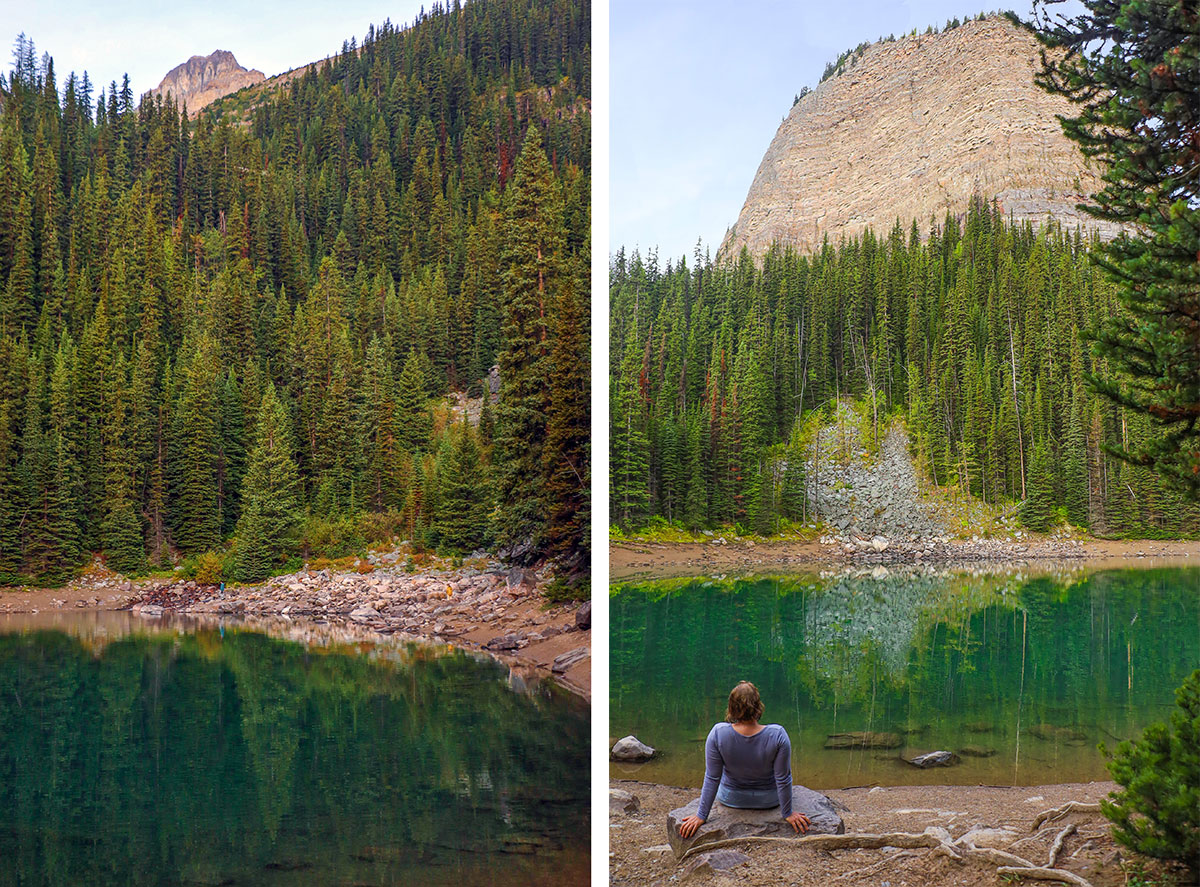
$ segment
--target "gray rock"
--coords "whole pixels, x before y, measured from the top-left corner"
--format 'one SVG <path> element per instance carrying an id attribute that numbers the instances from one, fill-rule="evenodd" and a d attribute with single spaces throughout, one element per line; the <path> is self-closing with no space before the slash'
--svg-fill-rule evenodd
<path id="1" fill-rule="evenodd" d="M 523 588 L 532 590 L 537 587 L 537 579 L 536 575 L 533 571 L 518 567 L 515 567 L 508 572 L 506 579 L 506 584 L 509 589 Z"/>
<path id="2" fill-rule="evenodd" d="M 560 674 L 564 673 L 577 663 L 589 657 L 590 653 L 590 648 L 586 646 L 582 646 L 562 654 L 555 658 L 552 667 L 552 672 L 556 674 Z"/>
<path id="3" fill-rule="evenodd" d="M 669 812 L 667 819 L 668 839 L 677 859 L 682 857 L 690 848 L 723 840 L 751 836 L 801 837 L 781 816 L 778 807 L 765 810 L 734 809 L 715 802 L 710 812 L 710 817 L 690 839 L 683 839 L 679 833 L 679 824 L 687 817 L 698 813 L 699 797 L 688 804 Z M 807 834 L 844 834 L 845 826 L 832 801 L 824 795 L 802 786 L 793 786 L 792 793 L 793 811 L 802 813 L 809 818 L 811 824 Z"/>
<path id="4" fill-rule="evenodd" d="M 359 622 L 364 622 L 370 619 L 380 617 L 381 614 L 373 607 L 369 606 L 363 606 L 353 609 L 349 615 L 352 620 Z"/>
<path id="5" fill-rule="evenodd" d="M 612 748 L 610 756 L 615 761 L 635 763 L 647 761 L 654 756 L 656 750 L 640 741 L 635 737 L 631 735 L 618 740 Z"/>
<path id="6" fill-rule="evenodd" d="M 696 878 L 713 875 L 719 872 L 727 872 L 739 865 L 749 862 L 751 858 L 747 854 L 731 849 L 719 849 L 697 855 L 687 863 L 679 876 L 680 881 L 687 881 Z"/>
<path id="7" fill-rule="evenodd" d="M 906 762 L 916 767 L 925 769 L 934 767 L 949 766 L 960 763 L 960 757 L 949 751 L 939 750 L 904 758 Z"/>
<path id="8" fill-rule="evenodd" d="M 507 635 L 494 637 L 485 644 L 485 648 L 496 651 L 514 650 L 519 648 L 523 639 L 517 634 L 511 634 Z"/>
<path id="9" fill-rule="evenodd" d="M 586 630 L 590 629 L 590 619 L 592 606 L 591 601 L 587 601 L 580 606 L 575 615 L 576 626 L 581 630 Z"/>
<path id="10" fill-rule="evenodd" d="M 629 792 L 623 790 L 610 788 L 610 814 L 615 813 L 619 813 L 630 814 L 638 812 L 640 808 L 640 799 L 635 795 Z"/>

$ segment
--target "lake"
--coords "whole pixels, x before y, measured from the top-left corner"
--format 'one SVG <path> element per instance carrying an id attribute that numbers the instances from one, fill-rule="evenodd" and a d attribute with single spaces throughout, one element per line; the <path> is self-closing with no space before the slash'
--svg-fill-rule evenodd
<path id="1" fill-rule="evenodd" d="M 855 572 L 719 579 L 677 579 L 616 584 L 611 590 L 611 736 L 634 735 L 663 753 L 645 765 L 612 764 L 611 775 L 673 785 L 699 786 L 703 776 L 703 743 L 711 725 L 724 717 L 728 691 L 741 679 L 759 687 L 766 709 L 763 721 L 783 724 L 792 738 L 794 781 L 816 788 L 910 784 L 972 784 L 1029 785 L 1109 779 L 1098 744 L 1138 737 L 1147 724 L 1168 718 L 1176 689 L 1200 662 L 1200 568 L 1169 568 L 980 573 L 880 568 Z M 826 748 L 831 733 L 888 733 L 887 748 Z M 962 761 L 954 766 L 921 770 L 901 758 L 932 750 L 956 751 Z"/>
<path id="2" fill-rule="evenodd" d="M 552 684 L 522 677 L 497 661 L 440 645 L 303 644 L 239 628 L 144 622 L 126 613 L 54 614 L 54 625 L 11 616 L 0 624 L 0 884 L 183 885 L 545 885 L 587 882 L 589 863 L 589 705 Z"/>

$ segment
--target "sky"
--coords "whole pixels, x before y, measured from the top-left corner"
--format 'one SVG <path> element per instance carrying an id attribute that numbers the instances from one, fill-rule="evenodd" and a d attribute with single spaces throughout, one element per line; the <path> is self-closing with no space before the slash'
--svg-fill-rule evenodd
<path id="1" fill-rule="evenodd" d="M 610 250 L 640 248 L 644 253 L 656 246 L 661 264 L 686 256 L 690 266 L 698 238 L 715 253 L 727 228 L 735 222 L 762 157 L 802 86 L 816 87 L 827 62 L 859 43 L 975 15 L 993 9 L 977 0 L 762 0 L 749 4 L 696 0 L 611 0 Z M 1008 5 L 1029 18 L 1029 0 Z"/>
<path id="2" fill-rule="evenodd" d="M 177 0 L 168 4 L 135 0 L 102 4 L 92 0 L 60 0 L 30 3 L 26 0 L 0 0 L 0 45 L 6 45 L 0 65 L 6 73 L 11 70 L 11 48 L 20 32 L 34 40 L 39 56 L 47 51 L 53 58 L 60 89 L 69 71 L 88 72 L 97 92 L 128 73 L 135 96 L 155 88 L 167 72 L 195 55 L 205 56 L 217 49 L 231 50 L 242 67 L 261 70 L 268 77 L 339 52 L 343 41 L 353 37 L 360 41 L 371 24 L 381 24 L 386 18 L 399 25 L 409 25 L 423 4 L 421 0 L 296 0 L 289 2 L 206 0 Z"/>

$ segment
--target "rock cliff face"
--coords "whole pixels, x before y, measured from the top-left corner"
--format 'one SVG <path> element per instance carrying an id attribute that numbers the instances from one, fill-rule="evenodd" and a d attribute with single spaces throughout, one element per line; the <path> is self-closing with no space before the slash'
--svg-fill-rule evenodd
<path id="1" fill-rule="evenodd" d="M 230 51 L 218 50 L 206 57 L 195 56 L 170 71 L 157 88 L 151 91 L 152 96 L 166 96 L 169 92 L 180 106 L 186 104 L 190 116 L 194 116 L 203 108 L 215 100 L 245 87 L 264 81 L 264 72 L 243 68 Z"/>
<path id="2" fill-rule="evenodd" d="M 997 199 L 1003 212 L 1018 220 L 1055 218 L 1069 225 L 1080 223 L 1108 237 L 1116 234 L 1116 226 L 1100 223 L 1075 208 L 1100 186 L 1100 180 L 1062 130 L 1054 114 L 1069 112 L 1066 100 L 1044 93 L 1032 80 L 1040 61 L 1037 40 L 1000 16 L 967 23 L 937 35 L 912 36 L 869 46 L 857 60 L 799 100 L 779 128 L 760 165 L 735 226 L 727 233 L 720 253 L 733 257 L 744 245 L 758 257 L 776 240 L 808 253 L 819 247 L 826 233 L 832 242 L 862 233 L 866 226 L 885 237 L 898 216 L 907 230 L 914 218 L 924 236 L 932 215 L 939 223 L 947 211 L 964 215 L 973 194 Z"/>

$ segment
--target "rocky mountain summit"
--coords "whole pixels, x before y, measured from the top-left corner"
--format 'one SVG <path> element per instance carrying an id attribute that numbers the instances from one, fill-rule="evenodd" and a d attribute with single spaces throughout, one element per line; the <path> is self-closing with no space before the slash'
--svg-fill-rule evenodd
<path id="1" fill-rule="evenodd" d="M 242 67 L 237 61 L 233 53 L 226 50 L 217 50 L 207 56 L 195 56 L 170 71 L 149 95 L 157 97 L 171 94 L 179 105 L 186 105 L 190 116 L 194 117 L 198 112 L 213 101 L 246 87 L 260 83 L 266 78 L 262 71 Z"/>
<path id="2" fill-rule="evenodd" d="M 914 219 L 924 237 L 932 219 L 940 223 L 947 212 L 964 216 L 974 195 L 996 200 L 1005 216 L 1039 223 L 1049 217 L 1115 237 L 1117 226 L 1099 222 L 1075 208 L 1101 185 L 1098 175 L 1064 134 L 1055 115 L 1071 112 L 1067 100 L 1041 91 L 1032 78 L 1040 66 L 1040 47 L 1033 35 L 997 15 L 936 34 L 914 35 L 874 44 L 851 56 L 841 71 L 798 99 L 779 128 L 760 165 L 735 226 L 726 235 L 720 253 L 734 257 L 744 246 L 760 258 L 774 241 L 812 253 L 828 235 L 832 243 L 870 229 L 885 237 L 899 218 L 907 233 Z"/>

